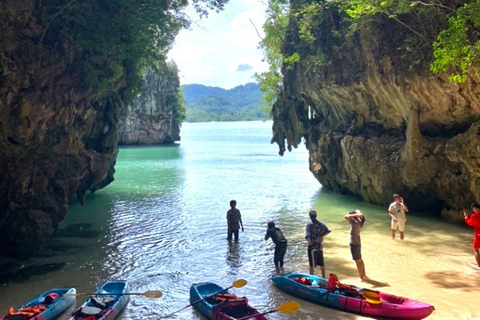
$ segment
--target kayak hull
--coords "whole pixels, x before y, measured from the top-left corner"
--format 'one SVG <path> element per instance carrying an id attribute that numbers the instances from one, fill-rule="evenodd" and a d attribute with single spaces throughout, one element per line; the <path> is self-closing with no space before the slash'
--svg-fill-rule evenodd
<path id="1" fill-rule="evenodd" d="M 306 300 L 312 301 L 321 305 L 359 314 L 378 317 L 387 317 L 396 319 L 413 320 L 419 320 L 428 317 L 434 310 L 433 306 L 425 303 L 410 299 L 380 292 L 378 294 L 382 303 L 376 304 L 367 302 L 366 300 L 358 297 L 347 296 L 340 290 L 330 291 L 326 291 L 327 279 L 310 275 L 299 273 L 291 273 L 281 276 L 273 276 L 272 280 L 276 286 L 286 292 Z M 311 279 L 313 283 L 311 287 L 295 281 L 292 279 L 297 277 Z M 356 287 L 359 292 L 362 288 Z"/>
<path id="2" fill-rule="evenodd" d="M 103 293 L 97 296 L 93 295 L 95 297 L 112 297 L 113 303 L 107 307 L 103 308 L 96 303 L 92 297 L 88 298 L 85 302 L 74 314 L 69 320 L 82 320 L 87 318 L 93 315 L 89 315 L 82 312 L 84 310 L 95 308 L 101 309 L 101 313 L 97 313 L 97 320 L 114 320 L 122 311 L 126 306 L 129 301 L 129 295 L 122 295 L 128 293 L 129 293 L 127 281 L 109 281 L 100 287 L 95 293 Z"/>
<path id="3" fill-rule="evenodd" d="M 70 307 L 75 301 L 75 296 L 65 296 L 65 294 L 76 294 L 76 288 L 55 288 L 41 294 L 27 303 L 13 310 L 16 311 L 28 307 L 32 307 L 36 305 L 45 305 L 47 309 L 29 319 L 33 320 L 49 320 L 54 319 Z M 58 294 L 58 298 L 54 302 L 50 304 L 45 304 L 45 297 L 51 293 Z M 7 320 L 7 316 L 0 318 L 0 320 Z"/>
<path id="4" fill-rule="evenodd" d="M 247 304 L 240 309 L 235 310 L 239 314 L 229 314 L 220 308 L 218 302 L 215 301 L 215 294 L 219 292 L 228 294 L 228 291 L 221 287 L 210 282 L 201 283 L 192 285 L 190 289 L 190 301 L 196 309 L 197 308 L 206 318 L 213 320 L 235 320 L 248 315 L 252 316 L 261 314 L 255 309 Z M 257 316 L 248 319 L 255 320 L 253 319 L 262 320 L 269 320 L 264 316 Z M 214 295 L 212 298 L 208 298 L 200 302 L 194 303 L 210 295 Z"/>

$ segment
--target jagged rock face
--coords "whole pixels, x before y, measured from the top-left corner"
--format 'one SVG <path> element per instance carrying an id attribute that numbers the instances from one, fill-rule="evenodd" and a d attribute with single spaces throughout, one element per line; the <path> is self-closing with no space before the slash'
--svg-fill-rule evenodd
<path id="1" fill-rule="evenodd" d="M 151 71 L 146 74 L 145 79 L 145 89 L 122 113 L 118 132 L 120 145 L 147 145 L 169 143 L 180 140 L 180 127 L 177 121 L 177 110 L 174 105 L 175 100 L 175 96 L 178 92 L 179 86 L 179 80 L 177 72 L 169 68 L 166 64 L 163 70 L 155 72 Z"/>
<path id="2" fill-rule="evenodd" d="M 61 38 L 55 48 L 46 48 L 39 42 L 47 23 L 40 13 L 40 1 L 11 0 L 0 3 L 0 27 L 2 34 L 0 41 L 0 236 L 0 255 L 23 259 L 39 248 L 42 243 L 51 236 L 59 221 L 63 219 L 67 211 L 68 202 L 77 196 L 82 202 L 87 191 L 93 192 L 112 182 L 117 152 L 117 112 L 120 102 L 114 98 L 104 100 L 94 96 L 79 84 L 80 74 L 77 61 L 82 52 Z"/>
<path id="3" fill-rule="evenodd" d="M 433 75 L 428 71 L 431 54 L 410 70 L 401 60 L 400 55 L 396 50 L 400 45 L 393 35 L 405 34 L 405 28 L 386 18 L 374 28 L 359 32 L 356 36 L 340 46 L 329 39 L 322 38 L 322 34 L 329 34 L 324 25 L 315 45 L 329 55 L 329 63 L 325 65 L 313 65 L 304 58 L 293 66 L 284 66 L 284 92 L 273 107 L 274 123 L 274 140 L 279 144 L 281 153 L 300 144 L 302 136 L 306 139 L 310 155 L 310 169 L 322 185 L 338 192 L 358 194 L 369 202 L 385 205 L 393 201 L 392 193 L 401 193 L 411 208 L 441 214 L 447 220 L 458 222 L 463 219 L 460 208 L 469 206 L 471 202 L 480 200 L 480 110 L 479 84 L 473 77 L 462 84 L 450 83 L 445 76 Z M 295 51 L 294 44 L 298 39 L 291 35 L 286 40 L 285 53 L 290 54 Z"/>

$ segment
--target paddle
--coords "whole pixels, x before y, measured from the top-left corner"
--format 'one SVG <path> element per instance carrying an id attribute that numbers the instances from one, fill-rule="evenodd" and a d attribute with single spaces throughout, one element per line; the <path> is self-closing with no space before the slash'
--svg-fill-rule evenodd
<path id="1" fill-rule="evenodd" d="M 148 298 L 158 298 L 162 297 L 163 293 L 160 291 L 145 291 L 147 292 L 139 293 L 86 293 L 68 294 L 64 294 L 64 296 L 82 296 L 86 295 L 90 296 L 95 295 L 93 296 L 104 295 L 139 295 L 144 296 Z"/>
<path id="2" fill-rule="evenodd" d="M 177 313 L 187 308 L 205 300 L 206 299 L 219 293 L 224 292 L 232 288 L 240 288 L 246 285 L 247 281 L 243 279 L 239 279 L 239 280 L 234 281 L 231 286 L 219 291 L 206 296 L 204 296 L 204 298 L 198 300 L 180 309 L 165 316 L 161 317 L 162 318 L 168 318 Z"/>
<path id="3" fill-rule="evenodd" d="M 382 302 L 378 293 L 378 292 L 364 288 L 360 290 L 359 293 L 362 294 L 366 301 L 372 304 L 381 304 Z"/>
<path id="4" fill-rule="evenodd" d="M 255 315 L 251 315 L 236 319 L 238 320 L 255 318 L 256 317 L 276 312 L 289 313 L 293 313 L 299 310 L 300 309 L 300 305 L 295 301 L 291 301 L 280 305 L 278 309 L 274 309 L 266 312 Z"/>

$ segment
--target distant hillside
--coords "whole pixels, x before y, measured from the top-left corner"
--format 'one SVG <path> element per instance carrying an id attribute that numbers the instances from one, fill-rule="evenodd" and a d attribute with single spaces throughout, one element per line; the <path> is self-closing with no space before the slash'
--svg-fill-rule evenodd
<path id="1" fill-rule="evenodd" d="M 186 101 L 186 122 L 226 121 L 255 120 L 262 120 L 270 117 L 266 112 L 262 104 L 262 94 L 259 89 L 259 85 L 254 83 L 248 83 L 228 90 L 218 87 L 212 87 L 203 85 L 195 84 L 186 85 L 182 86 L 183 95 Z"/>

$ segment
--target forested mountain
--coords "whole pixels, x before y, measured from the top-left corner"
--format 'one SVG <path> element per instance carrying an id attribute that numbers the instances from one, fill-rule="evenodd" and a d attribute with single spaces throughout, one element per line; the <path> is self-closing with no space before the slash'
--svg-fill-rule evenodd
<path id="1" fill-rule="evenodd" d="M 269 117 L 264 108 L 262 101 L 262 94 L 259 89 L 259 85 L 254 83 L 248 83 L 228 90 L 218 87 L 213 87 L 197 84 L 186 85 L 182 86 L 183 95 L 186 101 L 186 122 L 222 121 L 256 120 L 265 119 Z"/>

